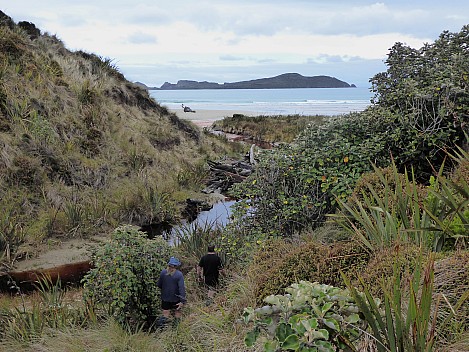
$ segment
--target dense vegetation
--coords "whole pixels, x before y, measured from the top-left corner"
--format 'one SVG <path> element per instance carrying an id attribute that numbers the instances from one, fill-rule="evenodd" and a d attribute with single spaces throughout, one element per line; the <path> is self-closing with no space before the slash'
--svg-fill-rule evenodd
<path id="1" fill-rule="evenodd" d="M 64 291 L 44 281 L 34 296 L 3 297 L 0 301 L 0 344 L 5 350 L 82 351 L 328 351 L 345 350 L 394 351 L 469 350 L 469 278 L 468 225 L 469 215 L 469 156 L 466 145 L 469 114 L 469 26 L 456 33 L 444 32 L 434 43 L 415 50 L 398 43 L 390 51 L 387 62 L 388 70 L 371 78 L 375 104 L 366 111 L 328 119 L 324 123 L 307 126 L 293 142 L 261 153 L 254 174 L 231 191 L 239 199 L 232 222 L 224 229 L 208 227 L 183 230 L 179 235 L 181 245 L 169 248 L 159 240 L 149 240 L 132 226 L 115 228 L 110 241 L 92 255 L 99 266 L 86 277 L 84 289 Z M 7 168 L 2 178 L 2 238 L 24 240 L 26 234 L 53 235 L 46 228 L 68 234 L 101 231 L 121 223 L 175 214 L 177 194 L 185 191 L 202 168 L 203 156 L 217 148 L 221 153 L 226 147 L 166 112 L 120 76 L 110 62 L 89 54 L 67 52 L 57 39 L 46 35 L 33 39 L 15 26 L 1 29 L 2 52 L 2 134 L 3 152 L 0 160 Z M 154 330 L 148 323 L 150 315 L 159 314 L 152 279 L 172 254 L 179 256 L 183 262 L 189 303 L 180 324 L 173 329 Z M 204 288 L 199 286 L 193 268 L 208 243 L 216 243 L 228 263 L 222 289 L 211 306 L 204 306 Z M 98 122 L 102 133 L 91 147 L 85 137 Z M 47 67 L 55 67 L 56 80 L 46 80 Z M 3 240 L 5 249 L 17 242 Z M 99 222 L 88 220 L 101 213 Z M 28 161 L 19 164 L 18 156 Z M 20 60 L 25 54 L 32 60 Z"/>
<path id="2" fill-rule="evenodd" d="M 411 172 L 418 182 L 427 185 L 446 157 L 445 174 L 454 167 L 447 153 L 457 146 L 465 146 L 467 142 L 469 111 L 469 63 L 467 58 L 468 26 L 458 33 L 443 33 L 438 40 L 419 49 L 412 49 L 398 43 L 391 48 L 387 61 L 388 71 L 377 75 L 371 79 L 375 104 L 361 113 L 354 113 L 327 120 L 325 124 L 308 126 L 297 138 L 295 142 L 264 153 L 256 171 L 249 180 L 233 190 L 235 195 L 244 199 L 237 207 L 244 229 L 249 223 L 248 233 L 283 235 L 289 237 L 309 227 L 321 226 L 325 215 L 335 211 L 339 200 L 345 200 L 352 194 L 357 180 L 365 173 L 373 170 L 373 165 L 380 167 L 390 166 L 392 159 L 398 170 Z M 250 210 L 249 218 L 243 215 Z M 256 211 L 251 212 L 248 204 Z"/>

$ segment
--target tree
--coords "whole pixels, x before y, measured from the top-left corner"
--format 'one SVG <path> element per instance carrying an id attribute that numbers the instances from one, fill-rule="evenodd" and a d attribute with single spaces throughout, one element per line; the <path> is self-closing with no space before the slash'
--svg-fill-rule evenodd
<path id="1" fill-rule="evenodd" d="M 468 132 L 469 124 L 469 25 L 465 25 L 459 33 L 443 32 L 433 44 L 425 44 L 421 49 L 414 49 L 397 42 L 390 50 L 386 63 L 388 67 L 387 71 L 375 75 L 370 81 L 375 95 L 373 102 L 396 116 L 393 142 L 390 149 L 401 167 L 412 165 L 417 175 L 426 180 L 431 172 L 428 161 L 431 160 L 433 165 L 440 165 L 446 154 L 441 150 L 446 147 L 451 148 L 464 142 L 464 131 Z"/>

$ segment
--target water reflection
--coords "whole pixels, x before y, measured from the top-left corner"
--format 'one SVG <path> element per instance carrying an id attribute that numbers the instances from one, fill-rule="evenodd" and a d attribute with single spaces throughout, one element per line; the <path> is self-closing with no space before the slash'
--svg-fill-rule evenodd
<path id="1" fill-rule="evenodd" d="M 210 228 L 223 227 L 229 223 L 232 212 L 231 206 L 236 202 L 231 200 L 216 202 L 211 209 L 207 211 L 203 211 L 199 213 L 196 219 L 188 224 L 187 222 L 183 222 L 181 225 L 173 227 L 170 232 L 168 236 L 168 243 L 173 246 L 177 244 L 177 233 L 183 229 L 185 232 L 196 229 L 196 227 L 205 228 L 207 225 L 212 227 Z"/>

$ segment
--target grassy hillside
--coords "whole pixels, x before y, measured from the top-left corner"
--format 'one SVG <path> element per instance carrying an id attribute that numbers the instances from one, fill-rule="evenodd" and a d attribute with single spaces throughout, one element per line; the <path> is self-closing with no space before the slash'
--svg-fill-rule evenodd
<path id="1" fill-rule="evenodd" d="M 80 51 L 70 52 L 56 36 L 41 33 L 33 24 L 26 22 L 14 23 L 6 14 L 0 13 L 0 252 L 5 260 L 12 261 L 19 247 L 24 243 L 38 243 L 52 237 L 82 236 L 105 232 L 121 223 L 140 225 L 177 220 L 185 199 L 197 192 L 205 174 L 204 159 L 227 153 L 227 146 L 214 137 L 206 135 L 188 121 L 183 121 L 153 100 L 146 91 L 125 79 L 110 59 Z"/>

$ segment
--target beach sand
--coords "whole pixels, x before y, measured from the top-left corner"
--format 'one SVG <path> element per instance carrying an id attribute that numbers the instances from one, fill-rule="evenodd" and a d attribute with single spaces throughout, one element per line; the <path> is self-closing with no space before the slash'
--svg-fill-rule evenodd
<path id="1" fill-rule="evenodd" d="M 221 120 L 225 117 L 230 117 L 234 114 L 242 114 L 247 116 L 251 116 L 254 114 L 251 112 L 242 111 L 226 110 L 196 110 L 196 112 L 184 112 L 183 109 L 173 109 L 170 111 L 174 113 L 181 119 L 190 120 L 196 125 L 202 128 L 206 127 L 210 127 L 214 121 Z"/>

